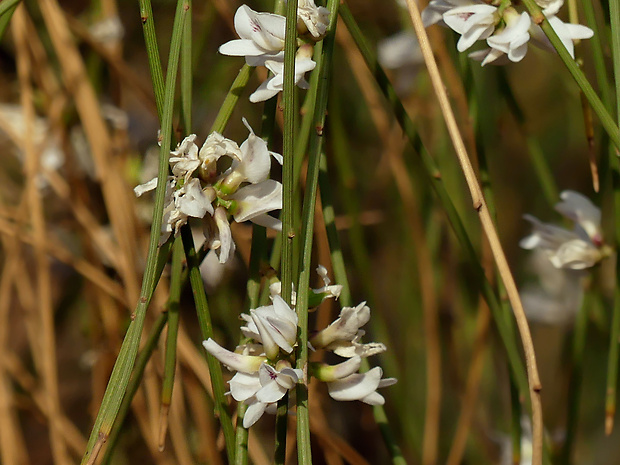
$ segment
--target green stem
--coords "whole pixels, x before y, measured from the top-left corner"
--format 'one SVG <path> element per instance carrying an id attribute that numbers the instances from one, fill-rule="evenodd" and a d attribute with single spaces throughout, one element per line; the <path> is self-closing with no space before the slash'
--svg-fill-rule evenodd
<path id="1" fill-rule="evenodd" d="M 139 0 L 141 20 L 143 27 L 143 31 L 148 59 L 151 76 L 158 114 L 160 121 L 163 121 L 164 89 L 164 81 L 154 22 L 153 14 L 150 0 Z"/>
<path id="2" fill-rule="evenodd" d="M 230 89 L 221 106 L 217 116 L 212 125 L 211 131 L 222 132 L 231 116 L 234 109 L 239 99 L 242 92 L 246 86 L 252 73 L 254 68 L 245 64 L 240 70 L 237 76 L 233 82 Z"/>
<path id="3" fill-rule="evenodd" d="M 175 378 L 176 364 L 177 339 L 179 324 L 179 311 L 181 290 L 183 286 L 182 273 L 184 254 L 183 245 L 180 237 L 174 239 L 170 287 L 170 292 L 168 300 L 168 327 L 165 347 L 164 370 L 162 385 L 161 400 L 160 423 L 159 446 L 163 448 L 165 439 L 168 422 L 168 414 L 171 403 Z"/>
<path id="4" fill-rule="evenodd" d="M 194 245 L 190 227 L 186 225 L 181 228 L 181 232 L 193 295 L 202 336 L 204 340 L 213 337 L 213 329 L 203 281 L 199 269 L 200 265 Z M 228 402 L 225 394 L 226 390 L 224 384 L 223 377 L 219 361 L 207 352 L 206 356 L 213 388 L 214 412 L 219 418 L 225 439 L 228 461 L 231 464 L 235 463 L 235 434 L 230 414 L 228 410 Z"/>
<path id="5" fill-rule="evenodd" d="M 126 393 L 121 404 L 119 411 L 109 436 L 107 447 L 101 462 L 103 464 L 110 464 L 120 434 L 121 428 L 128 413 L 135 395 L 141 383 L 142 377 L 147 364 L 155 349 L 169 316 L 168 312 L 164 312 L 158 317 L 153 326 L 150 334 L 142 351 L 137 358 Z"/>
<path id="6" fill-rule="evenodd" d="M 541 8 L 536 4 L 534 0 L 523 0 L 523 2 L 531 14 L 533 22 L 539 24 L 569 71 L 589 102 L 592 108 L 599 118 L 603 127 L 618 150 L 620 150 L 620 131 L 611 114 L 609 113 L 589 82 L 556 33 L 549 22 L 543 14 Z M 610 5 L 613 9 L 614 0 L 610 0 Z M 612 23 L 615 22 L 612 15 Z"/>
<path id="7" fill-rule="evenodd" d="M 296 122 L 296 98 L 294 72 L 297 34 L 296 28 L 297 20 L 297 0 L 287 1 L 286 8 L 286 26 L 284 64 L 284 85 L 283 94 L 284 116 L 283 145 L 283 178 L 282 239 L 281 273 L 282 287 L 282 296 L 290 305 L 294 279 L 293 263 L 294 245 L 296 234 L 294 227 L 294 166 Z"/>
<path id="8" fill-rule="evenodd" d="M 152 225 L 145 273 L 143 279 L 140 298 L 114 367 L 89 439 L 86 451 L 82 459 L 82 464 L 94 463 L 96 456 L 106 440 L 113 425 L 128 385 L 130 375 L 135 362 L 147 308 L 159 277 L 157 273 L 158 265 L 162 257 L 158 246 L 160 235 L 168 169 L 168 160 L 172 137 L 172 123 L 174 96 L 185 10 L 183 0 L 179 0 L 174 20 L 167 74 L 161 126 L 162 130 L 162 141 L 160 155 L 158 176 L 159 180 L 156 191 Z"/>
<path id="9" fill-rule="evenodd" d="M 183 122 L 185 135 L 192 133 L 192 81 L 193 77 L 192 66 L 192 5 L 191 0 L 187 0 L 187 5 L 188 11 L 185 20 L 183 32 L 183 39 L 181 51 L 181 70 L 180 77 L 181 99 L 181 118 Z"/>
<path id="10" fill-rule="evenodd" d="M 611 434 L 613 428 L 616 406 L 617 384 L 620 342 L 620 260 L 616 260 L 616 285 L 614 293 L 614 303 L 610 341 L 607 375 L 607 382 L 605 412 L 605 430 L 607 435 Z M 611 30 L 613 66 L 616 91 L 616 115 L 620 120 L 620 36 L 620 0 L 609 0 Z M 620 161 L 617 156 L 620 146 L 616 145 L 616 152 L 610 151 L 612 175 L 612 184 L 614 203 L 614 213 L 615 245 L 617 251 L 620 244 Z"/>

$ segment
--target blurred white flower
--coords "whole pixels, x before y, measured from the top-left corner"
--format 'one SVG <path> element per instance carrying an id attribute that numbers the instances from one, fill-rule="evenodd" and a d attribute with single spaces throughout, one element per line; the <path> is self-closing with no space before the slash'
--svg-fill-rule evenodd
<path id="1" fill-rule="evenodd" d="M 562 201 L 555 205 L 555 209 L 564 216 L 573 221 L 588 235 L 590 239 L 595 245 L 599 246 L 603 244 L 602 233 L 600 228 L 601 216 L 601 211 L 588 198 L 577 192 L 570 190 L 565 190 L 560 195 Z"/>
<path id="2" fill-rule="evenodd" d="M 395 34 L 380 41 L 377 48 L 378 59 L 382 66 L 387 69 L 396 69 L 419 65 L 423 63 L 423 58 L 417 38 L 412 31 L 406 30 Z"/>
<path id="3" fill-rule="evenodd" d="M 254 93 L 250 95 L 250 102 L 256 103 L 268 100 L 283 90 L 284 78 L 284 64 L 283 60 L 277 60 L 269 59 L 263 63 L 273 74 L 258 87 Z M 302 89 L 309 89 L 309 84 L 305 78 L 305 74 L 315 68 L 316 64 L 311 58 L 313 50 L 309 44 L 304 44 L 298 50 L 295 59 L 295 84 Z"/>
<path id="4" fill-rule="evenodd" d="M 246 5 L 241 5 L 237 10 L 234 19 L 235 29 L 240 38 L 223 44 L 219 49 L 220 53 L 231 56 L 245 56 L 247 65 L 254 66 L 262 65 L 266 59 L 283 58 L 286 20 L 284 16 L 268 13 L 259 13 L 253 10 Z"/>
<path id="5" fill-rule="evenodd" d="M 96 22 L 89 27 L 89 32 L 95 40 L 105 45 L 113 44 L 119 41 L 124 37 L 125 31 L 123 24 L 118 16 L 110 16 Z"/>
<path id="6" fill-rule="evenodd" d="M 608 249 L 604 244 L 599 230 L 600 210 L 584 197 L 573 191 L 564 191 L 561 195 L 562 201 L 556 206 L 557 210 L 568 218 L 576 221 L 574 230 L 570 231 L 560 227 L 544 223 L 530 215 L 524 215 L 524 218 L 533 224 L 533 233 L 520 241 L 521 247 L 529 250 L 537 248 L 543 251 L 555 267 L 576 270 L 580 270 L 592 267 L 610 253 Z"/>
<path id="7" fill-rule="evenodd" d="M 581 306 L 584 292 L 582 282 L 584 271 L 557 268 L 553 265 L 544 252 L 535 250 L 530 259 L 529 264 L 538 279 L 536 283 L 528 284 L 522 287 L 520 294 L 524 309 L 528 320 L 539 323 L 555 325 L 572 325 Z"/>

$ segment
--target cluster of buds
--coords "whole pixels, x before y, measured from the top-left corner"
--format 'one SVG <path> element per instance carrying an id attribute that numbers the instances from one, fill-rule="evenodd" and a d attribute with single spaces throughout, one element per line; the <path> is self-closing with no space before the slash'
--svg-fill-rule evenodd
<path id="1" fill-rule="evenodd" d="M 518 12 L 510 2 L 500 1 L 487 2 L 480 0 L 432 0 L 421 15 L 425 26 L 439 23 L 452 29 L 461 35 L 457 45 L 458 52 L 462 52 L 468 49 L 478 40 L 486 40 L 488 47 L 468 54 L 470 58 L 481 61 L 483 66 L 489 63 L 500 64 L 520 61 L 526 56 L 529 39 L 536 45 L 546 50 L 553 51 L 555 50 L 542 30 L 531 18 L 528 12 Z M 556 16 L 565 0 L 536 0 L 537 4 L 543 9 L 543 13 L 572 57 L 574 58 L 574 40 L 587 39 L 593 36 L 593 31 L 586 26 L 564 22 Z"/>
<path id="2" fill-rule="evenodd" d="M 283 90 L 284 74 L 284 55 L 286 20 L 284 16 L 268 13 L 254 11 L 245 4 L 238 8 L 234 18 L 235 29 L 240 38 L 223 44 L 219 49 L 220 53 L 231 56 L 244 56 L 247 64 L 251 66 L 265 66 L 272 74 L 268 79 L 264 81 L 250 97 L 250 101 L 254 103 L 268 100 Z M 312 59 L 313 49 L 312 44 L 322 39 L 326 34 L 329 24 L 329 10 L 323 7 L 317 7 L 313 0 L 298 0 L 298 19 L 297 28 L 303 43 L 298 47 L 295 58 L 295 84 L 301 88 L 307 89 L 309 85 L 305 78 L 305 74 L 315 68 L 316 64 Z"/>
<path id="3" fill-rule="evenodd" d="M 249 429 L 266 411 L 273 413 L 279 400 L 298 383 L 308 384 L 303 369 L 294 368 L 294 349 L 297 344 L 298 326 L 298 315 L 278 293 L 280 286 L 271 285 L 271 305 L 250 310 L 249 314 L 241 314 L 245 324 L 241 329 L 243 335 L 251 341 L 241 345 L 233 352 L 222 347 L 211 338 L 203 342 L 205 349 L 223 364 L 236 373 L 230 381 L 230 393 L 236 401 L 245 403 L 248 407 L 243 420 L 243 426 Z M 358 373 L 362 358 L 385 351 L 386 347 L 379 343 L 362 344 L 360 340 L 364 333 L 361 329 L 370 319 L 370 308 L 364 302 L 355 307 L 344 307 L 337 319 L 324 329 L 314 334 L 308 342 L 312 350 L 323 349 L 331 351 L 347 360 L 336 365 L 329 365 L 322 363 L 310 363 L 307 368 L 307 374 L 327 383 L 329 394 L 335 400 L 347 401 L 358 400 L 373 405 L 383 405 L 384 399 L 376 389 L 394 384 L 397 380 L 390 378 L 382 379 L 381 367 L 376 367 L 365 373 Z M 339 296 L 341 286 L 330 284 L 323 266 L 318 271 L 326 285 L 313 293 L 322 299 Z"/>
<path id="4" fill-rule="evenodd" d="M 217 253 L 220 263 L 226 263 L 236 249 L 230 227 L 230 217 L 239 222 L 249 221 L 281 231 L 281 222 L 267 213 L 282 208 L 282 184 L 269 178 L 272 157 L 282 164 L 282 156 L 268 150 L 267 143 L 255 134 L 245 119 L 242 120 L 250 133 L 246 141 L 240 145 L 216 132 L 210 134 L 201 148 L 195 143 L 196 135 L 189 135 L 172 151 L 169 159 L 172 175 L 167 179 L 166 196 L 160 241 L 161 245 L 173 234 L 177 235 L 190 217 L 204 219 L 203 228 L 207 240 L 206 245 Z M 156 188 L 159 179 L 155 178 L 146 183 L 134 188 L 137 197 Z M 231 165 L 221 173 L 217 161 L 224 156 L 231 159 Z"/>
<path id="5" fill-rule="evenodd" d="M 574 191 L 566 190 L 561 193 L 561 201 L 555 206 L 556 210 L 566 218 L 574 222 L 574 230 L 569 230 L 542 222 L 530 215 L 523 216 L 533 225 L 533 233 L 521 240 L 520 246 L 525 249 L 537 249 L 543 251 L 554 266 L 559 269 L 581 270 L 592 267 L 611 253 L 610 248 L 604 244 L 600 226 L 601 212 L 588 198 Z"/>

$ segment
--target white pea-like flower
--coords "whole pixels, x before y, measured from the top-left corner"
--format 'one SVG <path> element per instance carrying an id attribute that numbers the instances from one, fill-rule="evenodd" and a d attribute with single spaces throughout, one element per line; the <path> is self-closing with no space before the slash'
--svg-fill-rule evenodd
<path id="1" fill-rule="evenodd" d="M 284 16 L 268 13 L 260 13 L 253 10 L 246 5 L 241 5 L 237 10 L 234 19 L 235 29 L 240 38 L 223 44 L 219 49 L 220 53 L 231 56 L 245 56 L 247 65 L 256 66 L 263 64 L 264 60 L 283 56 L 286 20 Z"/>

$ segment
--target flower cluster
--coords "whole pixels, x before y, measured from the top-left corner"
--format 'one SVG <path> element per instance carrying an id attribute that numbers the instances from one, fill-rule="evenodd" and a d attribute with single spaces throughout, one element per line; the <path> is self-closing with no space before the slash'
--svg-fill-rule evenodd
<path id="1" fill-rule="evenodd" d="M 273 412 L 278 401 L 298 383 L 307 383 L 303 370 L 292 367 L 294 363 L 294 349 L 297 343 L 298 319 L 296 312 L 277 293 L 279 286 L 270 286 L 272 305 L 260 307 L 241 315 L 245 323 L 240 331 L 252 341 L 239 346 L 232 352 L 222 347 L 211 338 L 203 342 L 205 349 L 227 367 L 237 372 L 229 382 L 231 395 L 236 401 L 245 403 L 248 407 L 243 420 L 243 426 L 249 429 L 266 411 Z M 314 349 L 327 349 L 348 360 L 334 366 L 321 363 L 309 363 L 307 373 L 319 380 L 326 382 L 330 396 L 334 399 L 344 401 L 358 400 L 373 405 L 382 405 L 385 399 L 375 390 L 394 384 L 397 380 L 390 378 L 382 379 L 381 367 L 376 367 L 365 373 L 358 373 L 362 358 L 385 351 L 386 347 L 379 343 L 362 344 L 360 340 L 364 333 L 361 329 L 370 319 L 370 308 L 364 302 L 356 307 L 344 307 L 337 319 L 324 329 L 310 337 L 309 346 Z M 337 297 L 342 287 L 329 284 L 324 268 L 319 267 L 319 273 L 325 281 L 325 287 L 314 292 L 323 298 Z"/>
<path id="2" fill-rule="evenodd" d="M 479 0 L 432 0 L 423 12 L 422 16 L 425 26 L 440 23 L 462 35 L 457 44 L 458 51 L 462 52 L 468 49 L 478 40 L 486 40 L 488 47 L 468 54 L 471 58 L 482 62 L 482 66 L 489 63 L 504 64 L 510 61 L 517 62 L 523 59 L 527 52 L 528 43 L 531 39 L 534 44 L 549 51 L 555 50 L 540 27 L 534 23 L 527 12 L 519 12 L 512 6 L 505 6 L 505 2 L 486 2 Z M 574 58 L 574 40 L 591 38 L 594 32 L 586 26 L 564 22 L 556 16 L 565 0 L 536 0 L 537 4 L 543 8 L 543 13 L 573 58 Z"/>
<path id="3" fill-rule="evenodd" d="M 604 244 L 600 227 L 601 211 L 588 198 L 574 191 L 566 190 L 561 193 L 562 201 L 555 206 L 556 210 L 568 219 L 575 222 L 573 231 L 542 222 L 530 215 L 523 216 L 533 225 L 533 233 L 521 240 L 520 247 L 527 249 L 538 249 L 544 252 L 553 265 L 557 268 L 577 270 L 582 270 L 591 267 L 610 254 L 609 248 Z"/>
<path id="4" fill-rule="evenodd" d="M 247 64 L 251 66 L 265 66 L 272 74 L 267 80 L 262 83 L 250 97 L 250 101 L 254 103 L 265 101 L 276 95 L 283 90 L 284 74 L 284 53 L 286 17 L 270 13 L 256 12 L 246 5 L 242 5 L 238 9 L 234 18 L 235 29 L 240 38 L 223 44 L 219 49 L 220 53 L 231 56 L 244 56 Z M 305 74 L 315 68 L 316 64 L 312 59 L 313 48 L 311 44 L 322 39 L 326 34 L 329 24 L 329 11 L 323 7 L 317 7 L 313 0 L 298 0 L 298 21 L 297 28 L 300 35 L 308 41 L 298 48 L 295 58 L 295 82 L 297 86 L 306 89 L 310 86 L 305 78 Z"/>
<path id="5" fill-rule="evenodd" d="M 255 134 L 245 119 L 242 120 L 251 134 L 240 146 L 216 132 L 210 134 L 201 148 L 195 143 L 196 135 L 187 136 L 171 154 L 169 159 L 172 175 L 167 180 L 165 204 L 160 243 L 165 242 L 171 234 L 177 234 L 190 217 L 205 219 L 204 228 L 208 246 L 218 254 L 220 264 L 224 263 L 234 254 L 235 246 L 230 229 L 229 216 L 239 223 L 249 220 L 257 224 L 279 230 L 282 224 L 267 213 L 282 208 L 282 184 L 269 178 L 272 157 L 282 164 L 282 155 L 269 151 L 266 142 Z M 146 183 L 134 188 L 137 197 L 156 188 L 159 179 L 155 178 Z M 221 173 L 217 160 L 227 156 L 231 161 L 230 166 Z"/>

